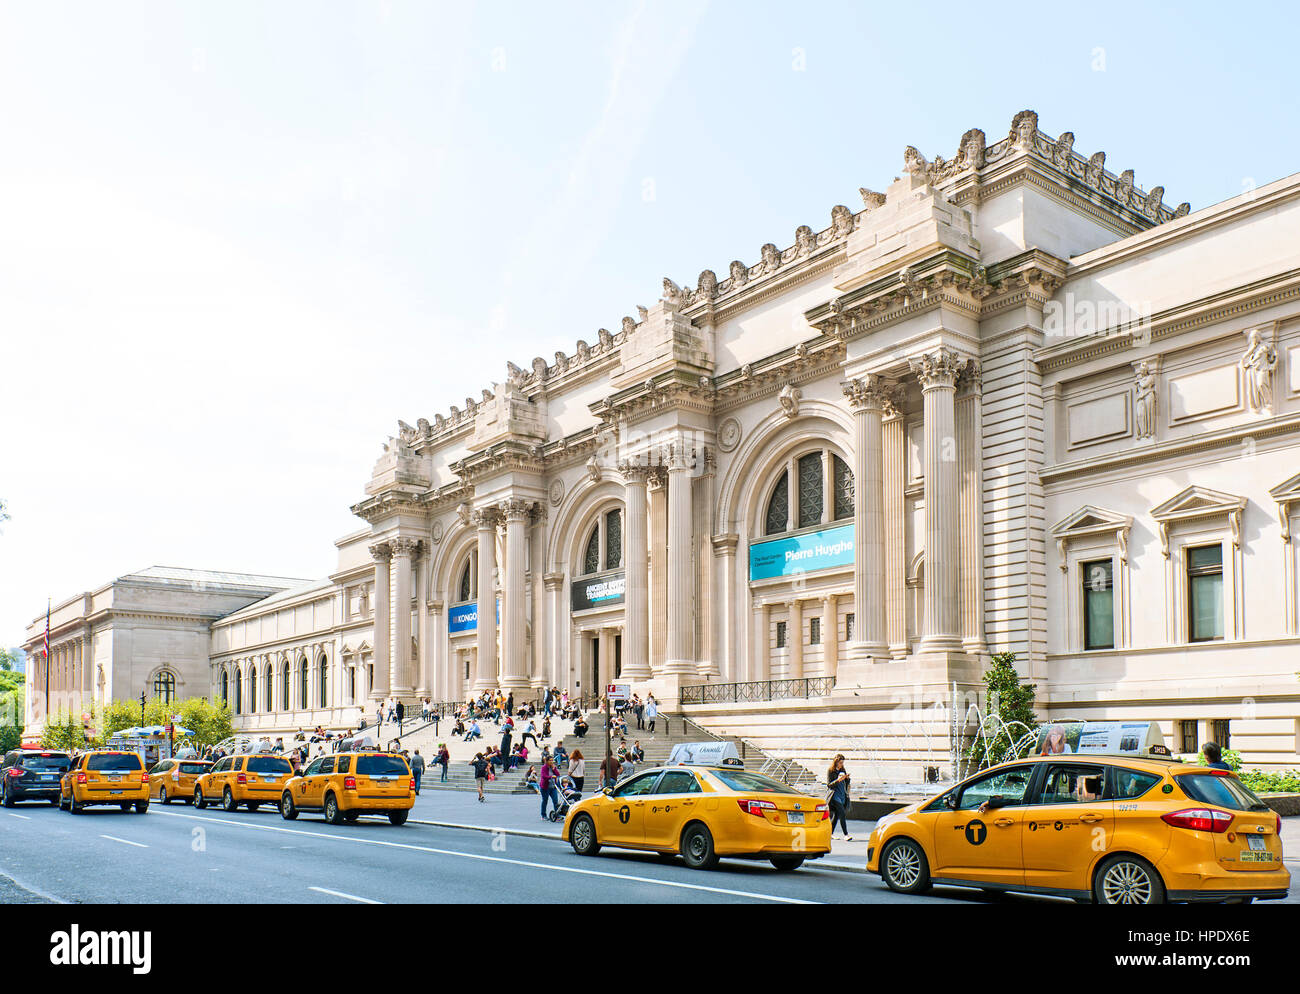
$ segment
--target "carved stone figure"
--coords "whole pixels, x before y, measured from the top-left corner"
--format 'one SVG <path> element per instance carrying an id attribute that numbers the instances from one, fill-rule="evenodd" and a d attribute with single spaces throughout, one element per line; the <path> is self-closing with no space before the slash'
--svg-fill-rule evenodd
<path id="1" fill-rule="evenodd" d="M 711 270 L 706 269 L 700 273 L 697 284 L 698 292 L 705 300 L 713 300 L 717 295 L 717 281 L 716 274 Z"/>
<path id="2" fill-rule="evenodd" d="M 806 225 L 801 225 L 796 229 L 795 240 L 797 251 L 799 255 L 805 255 L 811 252 L 815 246 L 814 236 L 810 227 Z"/>
<path id="3" fill-rule="evenodd" d="M 576 355 L 578 363 L 585 363 L 590 359 L 591 351 L 590 346 L 583 340 L 578 340 L 576 344 Z"/>
<path id="4" fill-rule="evenodd" d="M 787 383 L 782 388 L 778 395 L 779 402 L 787 417 L 792 419 L 798 415 L 801 396 L 801 390 Z"/>
<path id="5" fill-rule="evenodd" d="M 869 211 L 874 210 L 885 204 L 886 198 L 885 194 L 879 193 L 868 189 L 864 187 L 859 191 L 864 203 L 865 208 Z"/>
<path id="6" fill-rule="evenodd" d="M 1130 169 L 1125 171 L 1120 175 L 1116 190 L 1116 197 L 1123 205 L 1128 206 L 1132 194 L 1134 183 L 1134 171 Z"/>
<path id="7" fill-rule="evenodd" d="M 512 384 L 517 385 L 521 383 L 525 377 L 524 370 L 513 363 L 507 360 L 508 381 Z"/>
<path id="8" fill-rule="evenodd" d="M 1164 190 L 1163 186 L 1155 186 L 1148 194 L 1143 207 L 1143 213 L 1154 219 L 1158 218 L 1159 210 L 1162 201 Z"/>
<path id="9" fill-rule="evenodd" d="M 676 307 L 684 306 L 685 302 L 681 287 L 668 277 L 663 277 L 663 299 L 668 303 Z"/>
<path id="10" fill-rule="evenodd" d="M 1104 171 L 1105 154 L 1104 151 L 1099 151 L 1091 156 L 1085 169 L 1085 181 L 1091 186 L 1099 188 Z"/>
<path id="11" fill-rule="evenodd" d="M 555 362 L 557 374 L 562 374 L 568 371 L 568 357 L 561 351 L 555 352 Z"/>
<path id="12" fill-rule="evenodd" d="M 981 129 L 970 129 L 962 136 L 957 157 L 957 164 L 962 169 L 981 169 L 985 163 L 986 135 Z"/>
<path id="13" fill-rule="evenodd" d="M 729 272 L 733 289 L 743 286 L 748 280 L 748 268 L 742 261 L 736 260 L 729 265 Z"/>
<path id="14" fill-rule="evenodd" d="M 854 222 L 852 212 L 845 205 L 835 205 L 831 211 L 832 226 L 836 237 L 841 237 L 850 233 L 853 229 Z"/>
<path id="15" fill-rule="evenodd" d="M 777 270 L 781 263 L 780 253 L 774 244 L 768 243 L 761 247 L 761 255 L 764 273 L 769 274 Z"/>
<path id="16" fill-rule="evenodd" d="M 1033 110 L 1023 110 L 1015 115 L 1012 122 L 1010 136 L 1015 143 L 1024 148 L 1032 148 L 1035 136 L 1038 129 L 1038 115 Z"/>
<path id="17" fill-rule="evenodd" d="M 533 375 L 539 383 L 547 379 L 548 365 L 543 357 L 535 357 L 532 363 Z"/>
<path id="18" fill-rule="evenodd" d="M 1255 328 L 1248 332 L 1248 347 L 1240 362 L 1240 366 L 1245 370 L 1247 398 L 1252 411 L 1266 413 L 1271 410 L 1273 401 L 1272 375 L 1277 363 L 1277 353 L 1273 345 L 1263 340 L 1260 328 Z"/>
<path id="19" fill-rule="evenodd" d="M 607 329 L 598 329 L 598 335 L 601 347 L 603 351 L 609 351 L 613 345 L 613 336 Z M 636 321 L 628 315 L 622 319 L 621 328 L 625 337 L 634 333 L 636 328 Z"/>
<path id="20" fill-rule="evenodd" d="M 906 171 L 915 178 L 928 179 L 929 169 L 929 163 L 914 146 L 909 146 L 905 149 L 904 158 L 904 166 Z"/>
<path id="21" fill-rule="evenodd" d="M 1059 136 L 1052 149 L 1052 158 L 1054 163 L 1059 166 L 1067 166 L 1070 159 L 1075 137 L 1073 133 L 1066 131 Z"/>
<path id="22" fill-rule="evenodd" d="M 495 395 L 493 391 L 485 388 L 481 392 L 481 403 L 490 403 L 494 401 Z"/>
<path id="23" fill-rule="evenodd" d="M 1136 438 L 1140 439 L 1154 437 L 1156 429 L 1156 410 L 1157 396 L 1156 377 L 1150 370 L 1148 362 L 1142 361 L 1138 367 L 1134 387 L 1136 395 L 1135 410 Z"/>
<path id="24" fill-rule="evenodd" d="M 586 469 L 592 481 L 596 483 L 600 482 L 602 475 L 602 470 L 597 457 L 593 455 L 586 463 Z"/>

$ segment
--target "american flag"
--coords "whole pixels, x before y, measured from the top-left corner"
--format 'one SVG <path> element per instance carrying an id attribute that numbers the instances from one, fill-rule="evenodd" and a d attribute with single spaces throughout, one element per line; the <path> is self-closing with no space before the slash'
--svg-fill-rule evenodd
<path id="1" fill-rule="evenodd" d="M 50 654 L 50 603 L 47 599 L 47 615 L 44 639 L 44 655 L 47 665 Z"/>

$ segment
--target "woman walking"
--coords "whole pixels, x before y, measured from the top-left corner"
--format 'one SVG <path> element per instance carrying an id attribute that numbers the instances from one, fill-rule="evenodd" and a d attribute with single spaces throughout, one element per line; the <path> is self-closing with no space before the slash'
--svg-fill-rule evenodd
<path id="1" fill-rule="evenodd" d="M 470 764 L 473 768 L 478 794 L 478 802 L 485 802 L 484 790 L 484 786 L 488 776 L 489 766 L 489 762 L 481 752 L 476 754 Z"/>
<path id="2" fill-rule="evenodd" d="M 581 750 L 575 749 L 571 756 L 569 766 L 569 774 L 574 783 L 574 787 L 577 792 L 582 793 L 585 775 L 585 761 Z"/>
<path id="3" fill-rule="evenodd" d="M 649 694 L 644 710 L 645 719 L 648 724 L 648 731 L 653 734 L 655 731 L 655 726 L 658 713 L 658 705 L 653 694 Z"/>
<path id="4" fill-rule="evenodd" d="M 441 771 L 440 782 L 446 782 L 448 778 L 448 768 L 450 757 L 449 751 L 445 743 L 440 743 L 436 762 L 441 766 Z"/>
<path id="5" fill-rule="evenodd" d="M 843 831 L 843 841 L 852 841 L 847 824 L 847 815 L 849 800 L 849 787 L 851 778 L 845 768 L 843 754 L 836 754 L 829 769 L 827 779 L 827 800 L 830 808 L 832 825 L 832 839 L 836 838 L 834 833 L 837 819 Z"/>

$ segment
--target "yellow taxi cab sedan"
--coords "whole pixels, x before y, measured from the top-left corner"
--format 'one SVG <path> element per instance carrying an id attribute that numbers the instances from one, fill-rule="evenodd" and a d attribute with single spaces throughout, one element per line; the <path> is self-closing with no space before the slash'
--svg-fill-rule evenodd
<path id="1" fill-rule="evenodd" d="M 242 803 L 250 811 L 257 811 L 261 804 L 277 804 L 283 787 L 293 775 L 293 768 L 287 759 L 278 754 L 254 753 L 221 758 L 206 772 L 198 775 L 194 780 L 193 795 L 195 807 L 202 809 L 209 803 L 219 803 L 226 812 L 235 812 Z"/>
<path id="2" fill-rule="evenodd" d="M 769 777 L 734 766 L 663 766 L 632 776 L 610 789 L 574 804 L 566 817 L 562 837 L 580 855 L 596 855 L 603 846 L 650 851 L 672 856 L 680 854 L 688 867 L 711 870 L 721 858 L 766 859 L 779 870 L 795 870 L 807 859 L 817 859 L 830 853 L 831 829 L 827 805 Z"/>
<path id="3" fill-rule="evenodd" d="M 98 750 L 81 754 L 62 777 L 59 806 L 75 814 L 81 814 L 86 807 L 94 805 L 117 805 L 125 812 L 133 807 L 138 814 L 147 812 L 149 805 L 149 784 L 142 757 L 136 752 L 113 750 Z"/>
<path id="4" fill-rule="evenodd" d="M 211 769 L 212 763 L 206 760 L 169 758 L 162 760 L 149 770 L 150 797 L 168 805 L 174 800 L 179 800 L 187 804 L 193 800 L 195 783 L 197 778 Z"/>
<path id="5" fill-rule="evenodd" d="M 869 838 L 867 868 L 898 893 L 921 893 L 934 884 L 1053 895 L 1106 904 L 1215 901 L 1239 903 L 1287 897 L 1290 877 L 1282 859 L 1281 819 L 1229 772 L 1182 764 L 1175 760 L 1149 757 L 1080 754 L 1040 756 L 992 767 L 925 801 L 910 805 L 880 819 Z"/>
<path id="6" fill-rule="evenodd" d="M 409 766 L 401 754 L 376 751 L 339 752 L 316 759 L 283 786 L 280 799 L 280 813 L 285 820 L 294 820 L 301 811 L 321 811 L 329 824 L 354 823 L 363 814 L 386 815 L 394 826 L 405 824 L 415 800 L 415 782 Z"/>

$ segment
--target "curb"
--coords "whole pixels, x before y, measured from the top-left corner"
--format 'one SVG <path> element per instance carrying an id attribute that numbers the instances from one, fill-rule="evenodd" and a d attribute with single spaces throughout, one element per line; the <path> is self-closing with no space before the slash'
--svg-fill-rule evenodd
<path id="1" fill-rule="evenodd" d="M 506 835 L 562 841 L 558 834 L 520 829 L 508 829 L 497 827 L 410 818 L 409 823 L 435 827 L 503 834 Z M 808 865 L 816 868 L 848 873 L 867 874 L 866 867 L 848 863 L 828 862 L 823 858 Z"/>

